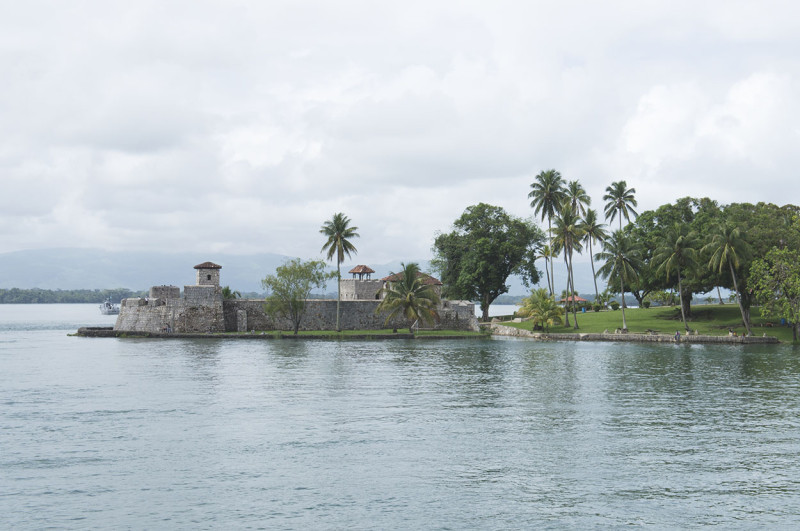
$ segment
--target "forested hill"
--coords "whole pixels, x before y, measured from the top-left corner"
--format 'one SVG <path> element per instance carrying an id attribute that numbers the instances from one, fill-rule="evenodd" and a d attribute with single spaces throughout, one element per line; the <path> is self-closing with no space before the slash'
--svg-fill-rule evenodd
<path id="1" fill-rule="evenodd" d="M 75 290 L 46 290 L 37 288 L 28 289 L 11 288 L 13 289 L 0 289 L 0 304 L 27 304 L 50 303 L 99 303 L 108 299 L 117 304 L 122 298 L 146 296 L 146 292 L 136 292 L 124 289 L 89 290 L 85 289 Z"/>

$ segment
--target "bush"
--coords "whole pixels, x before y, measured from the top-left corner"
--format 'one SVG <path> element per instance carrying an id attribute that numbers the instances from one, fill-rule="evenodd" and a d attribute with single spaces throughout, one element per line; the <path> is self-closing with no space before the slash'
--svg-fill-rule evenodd
<path id="1" fill-rule="evenodd" d="M 609 305 L 613 311 L 615 311 L 619 309 L 620 305 L 617 301 L 611 301 L 609 304 Z"/>
<path id="2" fill-rule="evenodd" d="M 602 309 L 602 306 L 600 304 L 596 304 L 592 306 L 593 311 L 598 312 Z"/>
<path id="3" fill-rule="evenodd" d="M 649 309 L 651 305 L 651 302 L 646 300 L 642 302 L 642 307 L 646 309 Z"/>

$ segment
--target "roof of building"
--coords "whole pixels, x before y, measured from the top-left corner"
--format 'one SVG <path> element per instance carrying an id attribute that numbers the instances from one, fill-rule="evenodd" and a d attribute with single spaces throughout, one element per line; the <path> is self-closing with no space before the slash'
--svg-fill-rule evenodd
<path id="1" fill-rule="evenodd" d="M 566 301 L 575 302 L 589 302 L 585 299 L 579 296 L 569 296 L 564 299 L 557 301 L 560 303 L 562 303 Z"/>
<path id="2" fill-rule="evenodd" d="M 223 267 L 219 265 L 209 261 L 201 263 L 195 266 L 194 265 L 194 269 L 220 269 Z"/>
<path id="3" fill-rule="evenodd" d="M 430 285 L 444 285 L 439 279 L 421 272 L 416 275 L 419 277 L 424 277 L 423 283 Z M 399 273 L 395 273 L 381 279 L 382 281 L 387 282 L 395 282 L 400 280 L 404 278 L 404 274 L 401 272 Z"/>
<path id="4" fill-rule="evenodd" d="M 369 267 L 365 265 L 358 265 L 349 271 L 349 273 L 354 274 L 368 274 L 375 273 L 375 271 Z"/>

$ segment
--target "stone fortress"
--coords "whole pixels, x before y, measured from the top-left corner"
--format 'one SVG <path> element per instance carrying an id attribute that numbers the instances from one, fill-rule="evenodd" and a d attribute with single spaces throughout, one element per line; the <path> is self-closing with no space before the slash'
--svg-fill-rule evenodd
<path id="1" fill-rule="evenodd" d="M 152 286 L 146 298 L 129 298 L 122 301 L 114 330 L 122 332 L 141 332 L 160 333 L 169 330 L 176 333 L 209 333 L 284 330 L 293 330 L 289 319 L 273 318 L 264 313 L 264 299 L 223 299 L 220 283 L 220 266 L 211 262 L 195 265 L 197 284 L 184 286 L 183 295 L 177 286 Z M 341 280 L 341 298 L 340 325 L 343 330 L 374 330 L 388 328 L 406 328 L 409 324 L 399 319 L 385 323 L 386 316 L 376 313 L 380 298 L 379 291 L 386 283 L 397 279 L 393 275 L 380 280 L 371 280 L 372 269 L 360 264 L 350 271 L 354 278 Z M 464 330 L 478 330 L 478 325 L 473 302 L 443 300 L 438 311 L 441 321 L 434 326 L 439 329 Z M 300 330 L 335 330 L 337 301 L 333 299 L 308 299 L 306 303 L 306 311 L 300 326 Z M 441 282 L 430 276 L 427 281 L 440 292 Z"/>

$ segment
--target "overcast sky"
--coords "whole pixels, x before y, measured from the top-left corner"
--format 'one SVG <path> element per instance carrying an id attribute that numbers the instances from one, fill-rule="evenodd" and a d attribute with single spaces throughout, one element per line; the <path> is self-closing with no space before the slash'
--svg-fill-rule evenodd
<path id="1" fill-rule="evenodd" d="M 587 2 L 353 1 L 0 1 L 0 252 L 53 247 L 195 251 L 242 254 L 271 252 L 307 258 L 319 257 L 322 223 L 341 210 L 359 227 L 357 264 L 429 258 L 435 231 L 446 231 L 467 206 L 488 201 L 524 218 L 532 214 L 527 196 L 534 175 L 551 167 L 582 183 L 601 212 L 604 187 L 621 178 L 634 188 L 642 211 L 684 196 L 709 196 L 721 202 L 798 203 L 800 158 L 800 4 L 783 1 L 628 1 Z"/>

